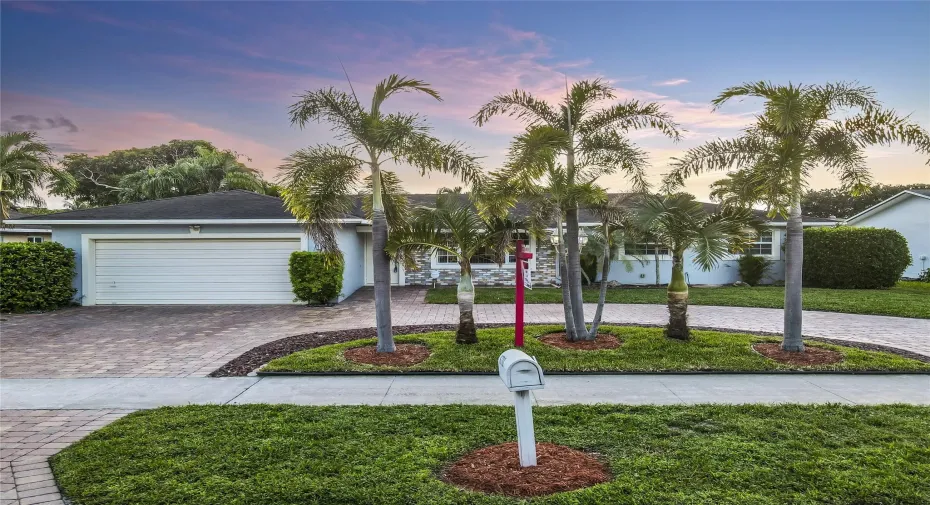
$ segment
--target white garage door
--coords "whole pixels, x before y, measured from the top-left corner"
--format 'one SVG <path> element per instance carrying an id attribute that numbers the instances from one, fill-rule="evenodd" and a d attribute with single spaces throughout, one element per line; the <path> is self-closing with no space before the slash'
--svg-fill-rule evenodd
<path id="1" fill-rule="evenodd" d="M 266 304 L 291 303 L 294 298 L 288 273 L 289 255 L 300 248 L 299 239 L 285 239 L 227 240 L 198 238 L 179 240 L 98 240 L 95 244 L 95 286 L 96 304 Z"/>

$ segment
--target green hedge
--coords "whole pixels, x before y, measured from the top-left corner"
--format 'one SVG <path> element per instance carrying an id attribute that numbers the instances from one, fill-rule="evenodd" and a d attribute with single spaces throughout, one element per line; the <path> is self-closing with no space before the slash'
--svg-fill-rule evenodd
<path id="1" fill-rule="evenodd" d="M 292 253 L 289 262 L 289 273 L 294 292 L 298 300 L 323 304 L 331 302 L 339 296 L 343 281 L 344 260 L 340 254 L 330 254 L 319 252 L 296 251 Z"/>
<path id="2" fill-rule="evenodd" d="M 890 229 L 868 228 L 838 227 L 836 228 L 810 228 L 804 230 L 803 282 L 805 286 L 840 289 L 870 289 L 889 288 L 894 286 L 910 263 L 911 259 L 906 239 L 898 232 Z"/>
<path id="3" fill-rule="evenodd" d="M 771 266 L 771 261 L 759 256 L 747 254 L 739 258 L 738 263 L 738 271 L 742 281 L 751 286 L 755 286 L 760 283 L 767 273 Z"/>
<path id="4" fill-rule="evenodd" d="M 75 251 L 55 242 L 41 243 L 0 243 L 0 310 L 15 312 L 52 310 L 71 304 L 76 290 L 72 286 L 72 280 L 75 274 Z"/>

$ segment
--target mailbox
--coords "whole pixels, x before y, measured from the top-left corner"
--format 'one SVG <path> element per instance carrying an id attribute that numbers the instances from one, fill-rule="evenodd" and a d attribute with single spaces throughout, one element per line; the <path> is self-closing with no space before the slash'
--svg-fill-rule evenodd
<path id="1" fill-rule="evenodd" d="M 544 388 L 545 383 L 544 378 L 543 371 L 536 359 L 519 350 L 512 349 L 504 352 L 499 358 L 499 373 L 502 380 L 506 386 L 511 392 L 526 391 Z"/>

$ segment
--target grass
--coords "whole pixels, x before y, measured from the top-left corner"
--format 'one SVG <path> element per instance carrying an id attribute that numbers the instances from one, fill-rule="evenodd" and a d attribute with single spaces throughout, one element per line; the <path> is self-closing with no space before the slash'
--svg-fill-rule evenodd
<path id="1" fill-rule="evenodd" d="M 889 290 L 844 290 L 813 288 L 803 288 L 803 305 L 805 310 L 810 310 L 920 318 L 930 319 L 930 283 L 903 281 Z M 758 286 L 754 287 L 690 287 L 690 304 L 728 306 L 778 308 L 783 308 L 784 287 Z M 607 303 L 650 304 L 665 304 L 667 301 L 665 287 L 659 288 L 608 288 Z M 476 303 L 514 303 L 514 288 L 482 288 L 476 289 Z M 557 288 L 535 288 L 526 292 L 526 303 L 562 303 L 561 291 Z M 455 287 L 429 289 L 426 298 L 427 303 L 442 304 L 456 303 Z M 588 287 L 584 292 L 584 302 L 596 303 L 598 296 L 598 289 Z"/>
<path id="2" fill-rule="evenodd" d="M 525 351 L 539 359 L 545 370 L 570 372 L 585 371 L 745 371 L 787 370 L 792 368 L 764 357 L 751 349 L 751 343 L 776 340 L 751 335 L 708 331 L 694 331 L 692 342 L 683 342 L 664 338 L 660 328 L 625 327 L 605 326 L 602 331 L 614 334 L 624 342 L 618 349 L 591 351 L 562 350 L 539 342 L 536 337 L 562 330 L 560 326 L 531 326 L 526 328 Z M 346 349 L 376 343 L 373 339 L 334 344 L 297 352 L 269 362 L 261 371 L 298 371 L 302 372 L 407 370 L 457 372 L 497 372 L 497 358 L 505 350 L 513 347 L 513 328 L 478 330 L 479 344 L 463 345 L 454 343 L 454 332 L 439 332 L 395 337 L 397 343 L 418 342 L 427 344 L 432 352 L 429 358 L 418 364 L 404 368 L 358 364 L 345 359 L 342 354 Z M 840 351 L 846 357 L 841 363 L 808 368 L 822 370 L 890 370 L 901 371 L 930 370 L 930 364 L 887 353 L 869 351 L 820 343 L 814 345 Z"/>
<path id="3" fill-rule="evenodd" d="M 170 407 L 134 413 L 94 433 L 52 458 L 52 467 L 62 492 L 81 505 L 166 504 L 203 505 L 365 504 L 496 505 L 527 503 L 519 500 L 464 491 L 439 480 L 444 467 L 471 450 L 516 439 L 513 408 L 482 406 L 316 407 L 252 405 Z M 898 405 L 881 406 L 743 406 L 595 406 L 535 407 L 536 439 L 601 454 L 614 474 L 612 482 L 532 500 L 533 504 L 741 505 L 828 504 L 833 505 L 930 504 L 930 408 Z"/>

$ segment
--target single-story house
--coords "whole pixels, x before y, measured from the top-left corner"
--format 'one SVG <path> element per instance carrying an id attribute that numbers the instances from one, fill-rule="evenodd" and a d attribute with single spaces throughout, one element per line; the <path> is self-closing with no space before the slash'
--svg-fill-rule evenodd
<path id="1" fill-rule="evenodd" d="M 20 218 L 11 224 L 26 226 L 39 225 L 51 227 L 52 239 L 76 251 L 78 271 L 74 281 L 79 302 L 85 305 L 110 304 L 257 304 L 292 303 L 293 296 L 287 270 L 289 255 L 296 250 L 316 250 L 312 241 L 280 199 L 241 190 L 234 190 Z M 341 299 L 373 281 L 371 227 L 358 203 L 353 212 L 342 217 L 337 241 L 346 261 Z M 458 279 L 458 264 L 443 254 L 424 254 L 417 258 L 418 269 L 409 271 L 397 263 L 392 268 L 392 285 L 454 285 Z M 540 239 L 524 235 L 534 256 L 529 265 L 534 285 L 554 285 L 558 282 L 557 255 L 548 237 Z M 770 258 L 774 264 L 770 280 L 782 279 L 784 220 L 770 220 L 771 230 L 752 245 L 752 252 Z M 512 254 L 501 267 L 484 257 L 475 263 L 475 282 L 479 285 L 514 285 L 514 259 Z M 725 284 L 737 281 L 736 255 L 711 272 L 703 272 L 689 262 L 685 269 L 692 284 Z M 618 257 L 609 278 L 627 284 L 654 284 L 655 264 L 633 262 L 634 269 L 628 273 Z M 636 253 L 651 258 L 656 244 L 626 244 L 622 257 Z M 659 246 L 660 280 L 666 283 L 670 277 L 671 259 Z M 428 205 L 435 202 L 435 195 L 408 195 L 411 205 Z M 838 223 L 830 219 L 805 218 L 805 226 L 831 226 Z M 582 225 L 596 226 L 593 216 L 581 212 Z"/>
<path id="2" fill-rule="evenodd" d="M 912 263 L 901 276 L 908 278 L 917 278 L 920 272 L 930 267 L 930 190 L 924 189 L 910 189 L 899 193 L 847 219 L 845 223 L 851 226 L 885 228 L 894 229 L 903 235 L 907 241 L 912 258 Z"/>
<path id="3" fill-rule="evenodd" d="M 25 218 L 32 215 L 12 209 L 8 211 L 9 218 L 0 225 L 0 243 L 9 242 L 28 242 L 39 243 L 51 240 L 51 230 L 48 226 L 36 225 L 18 225 L 8 224 L 7 221 Z"/>

